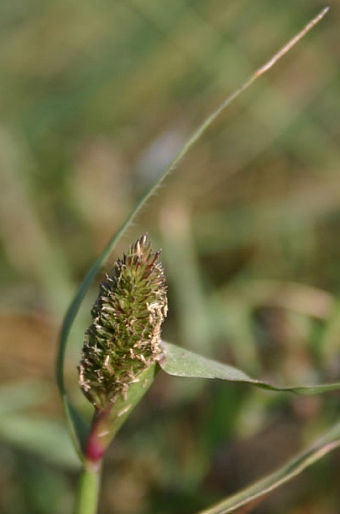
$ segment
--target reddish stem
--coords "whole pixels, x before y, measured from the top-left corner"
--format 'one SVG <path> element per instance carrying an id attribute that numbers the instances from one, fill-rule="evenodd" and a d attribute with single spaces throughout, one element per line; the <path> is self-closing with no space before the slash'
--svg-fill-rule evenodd
<path id="1" fill-rule="evenodd" d="M 108 428 L 108 416 L 112 406 L 108 406 L 110 407 L 100 411 L 96 411 L 93 419 L 90 433 L 86 444 L 85 451 L 85 457 L 87 461 L 95 464 L 99 464 L 105 454 L 107 448 L 110 441 L 110 434 Z"/>

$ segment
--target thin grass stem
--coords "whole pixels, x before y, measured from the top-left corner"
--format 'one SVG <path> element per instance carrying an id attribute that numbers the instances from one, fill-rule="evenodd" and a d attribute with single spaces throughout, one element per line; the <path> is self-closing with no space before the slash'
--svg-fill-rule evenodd
<path id="1" fill-rule="evenodd" d="M 90 466 L 84 465 L 82 469 L 79 483 L 76 501 L 74 510 L 74 514 L 96 514 L 97 510 L 100 486 L 100 467 L 94 466 Z"/>

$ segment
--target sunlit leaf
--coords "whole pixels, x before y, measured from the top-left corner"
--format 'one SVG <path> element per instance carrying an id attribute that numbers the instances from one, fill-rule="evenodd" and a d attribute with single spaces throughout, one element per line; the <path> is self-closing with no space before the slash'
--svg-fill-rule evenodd
<path id="1" fill-rule="evenodd" d="M 317 394 L 340 389 L 340 382 L 315 385 L 277 386 L 267 382 L 251 378 L 245 373 L 237 368 L 204 357 L 188 350 L 179 347 L 173 344 L 163 341 L 164 355 L 160 362 L 161 369 L 170 375 L 191 378 L 198 378 L 219 379 L 234 382 L 239 382 L 249 384 L 261 388 L 274 391 L 284 391 L 307 395 Z"/>

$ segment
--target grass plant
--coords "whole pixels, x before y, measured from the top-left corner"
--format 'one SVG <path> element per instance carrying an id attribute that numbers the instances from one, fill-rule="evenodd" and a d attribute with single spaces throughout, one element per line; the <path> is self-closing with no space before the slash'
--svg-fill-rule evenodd
<path id="1" fill-rule="evenodd" d="M 233 509 L 261 514 L 338 514 L 340 506 L 338 428 L 339 392 L 326 389 L 337 387 L 340 375 L 339 170 L 340 151 L 339 54 L 338 47 L 339 19 L 336 1 L 323 21 L 307 37 L 216 117 L 160 186 L 151 191 L 159 177 L 207 115 L 245 81 L 322 7 L 317 0 L 163 0 L 82 2 L 78 0 L 0 2 L 0 283 L 0 513 L 5 514 L 64 514 L 76 509 L 93 511 L 99 499 L 98 512 L 121 514 L 176 514 Z M 91 308 L 106 274 L 111 276 L 114 264 L 146 232 L 163 265 L 170 311 L 161 331 L 162 356 L 145 376 L 149 389 L 132 388 L 116 401 L 110 420 L 115 431 L 105 443 L 105 456 L 97 466 L 87 462 L 86 449 L 96 407 L 80 392 L 78 371 L 86 327 L 92 326 Z M 63 378 L 71 416 L 65 419 L 55 381 L 55 361 L 61 321 L 84 275 L 147 191 L 151 195 L 95 272 L 72 323 L 65 348 Z M 93 439 L 105 419 L 96 417 Z M 112 363 L 106 354 L 104 364 L 110 377 Z M 297 392 L 283 388 L 310 386 Z"/>
<path id="2" fill-rule="evenodd" d="M 257 79 L 265 73 L 323 18 L 328 11 L 327 7 L 230 96 L 200 125 L 170 164 L 145 193 L 110 240 L 105 249 L 88 272 L 67 313 L 61 333 L 57 367 L 57 379 L 69 431 L 83 468 L 75 510 L 76 514 L 94 514 L 97 510 L 102 460 L 117 431 L 152 383 L 156 373 L 161 369 L 168 374 L 182 377 L 220 379 L 232 382 L 238 382 L 273 391 L 284 391 L 297 394 L 312 395 L 338 390 L 340 386 L 339 382 L 305 385 L 279 386 L 265 380 L 253 379 L 238 368 L 220 363 L 166 342 L 160 338 L 160 325 L 164 318 L 166 301 L 163 282 L 163 278 L 149 279 L 155 273 L 163 272 L 157 263 L 158 252 L 151 254 L 145 235 L 132 245 L 122 260 L 117 261 L 113 275 L 102 282 L 100 294 L 92 312 L 93 322 L 87 334 L 80 369 L 80 383 L 87 398 L 93 403 L 95 411 L 92 421 L 86 422 L 82 421 L 67 392 L 64 377 L 64 362 L 69 333 L 82 302 L 92 282 L 118 242 L 138 213 L 163 181 L 177 166 L 222 112 L 228 106 Z M 338 422 L 321 436 L 315 443 L 277 470 L 255 484 L 203 511 L 202 514 L 224 514 L 256 501 L 295 476 L 326 454 L 340 446 L 340 429 Z M 117 353 L 118 347 L 122 354 Z"/>

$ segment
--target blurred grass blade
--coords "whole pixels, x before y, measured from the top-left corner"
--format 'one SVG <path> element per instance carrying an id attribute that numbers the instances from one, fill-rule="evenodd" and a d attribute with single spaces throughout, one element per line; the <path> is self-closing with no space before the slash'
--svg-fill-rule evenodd
<path id="1" fill-rule="evenodd" d="M 31 416 L 20 413 L 11 413 L 0 418 L 0 436 L 2 440 L 6 440 L 12 445 L 26 452 L 32 453 L 43 459 L 70 469 L 74 469 L 80 466 L 64 425 L 58 422 L 39 415 Z"/>
<path id="2" fill-rule="evenodd" d="M 81 304 L 93 280 L 121 237 L 142 208 L 170 172 L 174 170 L 193 146 L 222 112 L 228 106 L 258 78 L 266 72 L 321 20 L 329 9 L 325 8 L 296 35 L 286 44 L 268 61 L 254 73 L 236 90 L 221 103 L 216 110 L 210 114 L 189 138 L 183 147 L 157 179 L 141 197 L 135 207 L 127 217 L 118 230 L 112 237 L 104 250 L 87 273 L 67 311 L 61 331 L 58 352 L 56 367 L 57 383 L 61 396 L 65 415 L 75 448 L 80 458 L 82 459 L 82 445 L 81 440 L 84 427 L 75 415 L 75 411 L 67 395 L 64 379 L 64 363 L 67 343 L 70 331 Z"/>
<path id="3" fill-rule="evenodd" d="M 201 512 L 198 514 L 225 514 L 234 511 L 244 505 L 263 497 L 299 474 L 308 467 L 320 459 L 325 455 L 340 446 L 340 423 L 338 423 L 328 431 L 324 435 L 308 448 L 290 460 L 276 471 L 260 480 L 236 494 Z"/>
<path id="4" fill-rule="evenodd" d="M 295 386 L 276 386 L 260 380 L 253 379 L 242 371 L 236 368 L 204 357 L 195 353 L 172 344 L 163 341 L 164 355 L 160 363 L 161 368 L 167 373 L 174 376 L 193 378 L 201 378 L 220 379 L 235 382 L 246 383 L 264 389 L 275 391 L 284 391 L 307 395 L 317 394 L 340 389 L 340 382 L 326 384 Z"/>
<path id="5" fill-rule="evenodd" d="M 0 419 L 11 414 L 19 412 L 30 408 L 39 406 L 48 400 L 51 395 L 49 384 L 42 380 L 26 380 L 19 383 L 12 383 L 1 386 L 0 391 Z"/>

